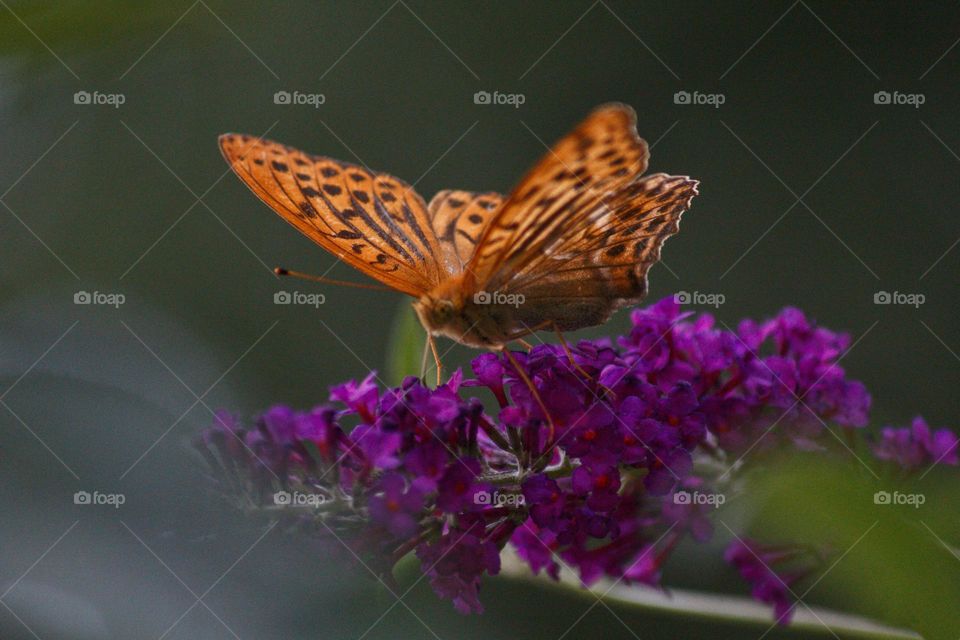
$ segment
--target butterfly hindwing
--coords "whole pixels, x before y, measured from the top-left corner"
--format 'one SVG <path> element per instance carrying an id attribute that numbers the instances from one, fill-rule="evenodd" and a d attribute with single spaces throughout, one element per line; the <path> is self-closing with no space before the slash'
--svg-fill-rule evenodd
<path id="1" fill-rule="evenodd" d="M 616 308 L 640 300 L 647 292 L 647 272 L 659 259 L 662 246 L 668 237 L 678 232 L 680 218 L 697 192 L 697 182 L 684 176 L 653 174 L 642 178 L 609 197 L 606 204 L 593 211 L 582 226 L 553 245 L 538 259 L 531 262 L 505 285 L 506 290 L 523 296 L 525 309 L 519 309 L 518 317 L 523 323 L 534 322 L 540 316 L 551 318 L 561 330 L 602 323 Z"/>
<path id="2" fill-rule="evenodd" d="M 284 145 L 242 134 L 226 134 L 220 137 L 221 151 L 233 170 L 254 193 L 284 219 L 322 247 L 360 271 L 399 291 L 416 297 L 430 290 L 442 277 L 442 268 L 438 259 L 440 248 L 423 200 L 410 186 L 395 177 L 329 158 L 310 155 Z"/>

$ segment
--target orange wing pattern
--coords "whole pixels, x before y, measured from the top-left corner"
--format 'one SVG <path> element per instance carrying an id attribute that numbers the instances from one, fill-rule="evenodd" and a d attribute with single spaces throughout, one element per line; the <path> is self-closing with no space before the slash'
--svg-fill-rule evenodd
<path id="1" fill-rule="evenodd" d="M 219 138 L 224 157 L 249 188 L 278 214 L 325 249 L 387 286 L 415 297 L 418 315 L 429 331 L 473 346 L 501 345 L 549 324 L 565 330 L 600 324 L 617 308 L 639 300 L 646 294 L 648 270 L 659 260 L 662 243 L 678 231 L 679 219 L 697 193 L 697 182 L 686 177 L 657 174 L 641 177 L 647 166 L 648 147 L 636 132 L 634 111 L 622 104 L 600 106 L 549 151 L 506 198 L 498 194 L 450 190 L 439 192 L 427 207 L 410 186 L 396 178 L 331 158 L 311 156 L 286 146 L 244 135 L 228 134 Z M 523 305 L 481 304 L 473 294 L 483 291 L 522 293 Z"/>
<path id="2" fill-rule="evenodd" d="M 609 198 L 607 204 L 593 211 L 584 225 L 555 243 L 547 252 L 531 262 L 506 285 L 510 291 L 523 294 L 526 301 L 544 313 L 551 300 L 556 307 L 579 300 L 595 307 L 597 312 L 606 314 L 595 322 L 600 322 L 617 308 L 640 299 L 645 295 L 647 287 L 646 277 L 650 267 L 659 260 L 662 246 L 667 238 L 678 232 L 680 218 L 697 192 L 697 182 L 686 177 L 652 174 L 629 185 Z M 568 315 L 559 309 L 554 315 Z"/>
<path id="3" fill-rule="evenodd" d="M 529 262 L 537 258 L 560 238 L 574 230 L 611 195 L 646 171 L 648 156 L 647 144 L 637 135 L 634 111 L 625 105 L 611 104 L 596 109 L 576 129 L 559 141 L 519 183 L 489 224 L 467 269 L 476 279 L 475 287 L 496 290 Z"/>
<path id="4" fill-rule="evenodd" d="M 289 223 L 322 247 L 355 268 L 392 288 L 412 296 L 422 295 L 447 276 L 439 260 L 441 249 L 423 200 L 408 184 L 390 175 L 373 172 L 360 166 L 324 157 L 309 155 L 288 146 L 242 134 L 225 134 L 220 137 L 221 151 L 233 170 L 258 197 Z"/>
<path id="5" fill-rule="evenodd" d="M 446 190 L 437 193 L 431 201 L 428 207 L 434 231 L 439 240 L 444 252 L 444 259 L 450 273 L 460 273 L 473 255 L 479 240 L 487 224 L 503 201 L 503 196 L 494 192 L 479 193 L 457 190 Z"/>

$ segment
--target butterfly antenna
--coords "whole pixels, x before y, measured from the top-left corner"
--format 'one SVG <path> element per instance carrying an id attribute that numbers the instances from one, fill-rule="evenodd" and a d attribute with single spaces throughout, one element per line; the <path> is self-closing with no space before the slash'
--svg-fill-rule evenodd
<path id="1" fill-rule="evenodd" d="M 382 291 L 392 291 L 392 289 L 384 286 L 365 283 L 358 283 L 333 279 L 315 275 L 307 274 L 301 272 L 289 270 L 281 267 L 276 267 L 273 272 L 279 276 L 285 276 L 310 281 L 334 285 Z"/>

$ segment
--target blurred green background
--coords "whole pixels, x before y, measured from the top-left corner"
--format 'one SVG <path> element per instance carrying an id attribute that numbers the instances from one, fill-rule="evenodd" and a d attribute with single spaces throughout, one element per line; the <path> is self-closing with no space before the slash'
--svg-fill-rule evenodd
<path id="1" fill-rule="evenodd" d="M 275 216 L 227 171 L 215 144 L 218 133 L 239 130 L 390 172 L 414 183 L 427 198 L 442 188 L 506 191 L 549 145 L 599 103 L 618 99 L 637 109 L 639 132 L 653 145 L 651 169 L 701 179 L 701 194 L 651 274 L 651 300 L 680 291 L 723 294 L 726 303 L 713 311 L 724 324 L 798 305 L 823 324 L 861 337 L 842 364 L 874 392 L 874 425 L 902 423 L 921 410 L 933 424 L 960 425 L 955 390 L 960 379 L 960 325 L 956 313 L 960 185 L 959 10 L 955 3 L 699 2 L 224 2 L 0 1 L 0 237 L 3 241 L 0 427 L 0 498 L 4 507 L 0 537 L 0 638 L 559 638 L 594 599 L 503 579 L 484 586 L 485 616 L 462 618 L 421 583 L 371 628 L 395 599 L 344 558 L 236 512 L 211 492 L 189 440 L 221 406 L 248 415 L 279 401 L 305 408 L 325 399 L 327 385 L 385 367 L 389 328 L 404 296 L 276 280 L 269 269 L 279 265 L 337 278 L 361 280 Z M 757 638 L 767 628 L 698 621 L 613 607 L 594 607 L 565 638 Z M 684 549 L 667 571 L 668 584 L 741 593 L 746 589 L 719 558 L 720 536 L 710 548 Z M 898 552 L 906 558 L 941 539 L 957 541 L 956 493 L 941 492 L 944 501 L 926 508 L 928 531 L 916 524 Z M 808 601 L 842 609 L 863 609 L 840 587 L 812 592 Z M 73 504 L 79 490 L 125 494 L 122 508 Z M 321 307 L 273 304 L 280 290 L 325 294 Z M 121 307 L 74 304 L 79 291 L 123 294 Z M 477 91 L 524 95 L 523 106 L 474 104 Z M 880 291 L 925 295 L 921 306 L 874 304 Z M 277 91 L 323 94 L 323 105 L 275 104 Z M 677 104 L 675 93 L 722 94 L 723 105 Z M 584 337 L 618 333 L 628 325 L 625 311 Z M 122 105 L 76 103 L 75 93 L 122 96 Z M 924 96 L 922 105 L 876 103 L 881 93 Z M 448 365 L 468 363 L 471 352 L 457 346 L 445 356 Z M 776 629 L 766 637 L 805 637 L 803 632 Z M 932 600 L 943 592 L 910 590 Z"/>

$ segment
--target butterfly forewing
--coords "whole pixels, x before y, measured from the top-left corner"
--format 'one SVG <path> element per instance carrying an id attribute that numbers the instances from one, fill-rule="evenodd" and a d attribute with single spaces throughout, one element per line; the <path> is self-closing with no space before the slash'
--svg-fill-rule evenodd
<path id="1" fill-rule="evenodd" d="M 608 105 L 595 110 L 579 127 L 558 142 L 526 176 L 492 218 L 467 269 L 474 278 L 474 290 L 518 294 L 524 303 L 511 310 L 498 310 L 504 336 L 516 336 L 550 324 L 565 330 L 603 323 L 617 308 L 644 298 L 647 288 L 647 272 L 659 259 L 664 240 L 678 231 L 679 219 L 696 193 L 696 180 L 660 173 L 640 178 L 648 163 L 647 144 L 636 134 L 634 111 L 622 105 Z"/>
<path id="2" fill-rule="evenodd" d="M 643 173 L 647 166 L 648 152 L 646 143 L 637 135 L 634 111 L 625 105 L 613 104 L 598 108 L 575 129 L 557 143 L 519 183 L 490 222 L 467 268 L 479 288 L 497 288 L 528 262 L 536 258 L 559 237 L 573 230 L 607 197 Z"/>
<path id="3" fill-rule="evenodd" d="M 285 145 L 240 134 L 225 134 L 219 139 L 223 155 L 238 176 L 257 196 L 288 222 L 328 251 L 362 272 L 397 290 L 413 296 L 423 295 L 446 276 L 439 260 L 441 250 L 422 199 L 410 186 L 395 177 L 329 158 L 309 155 Z"/>

